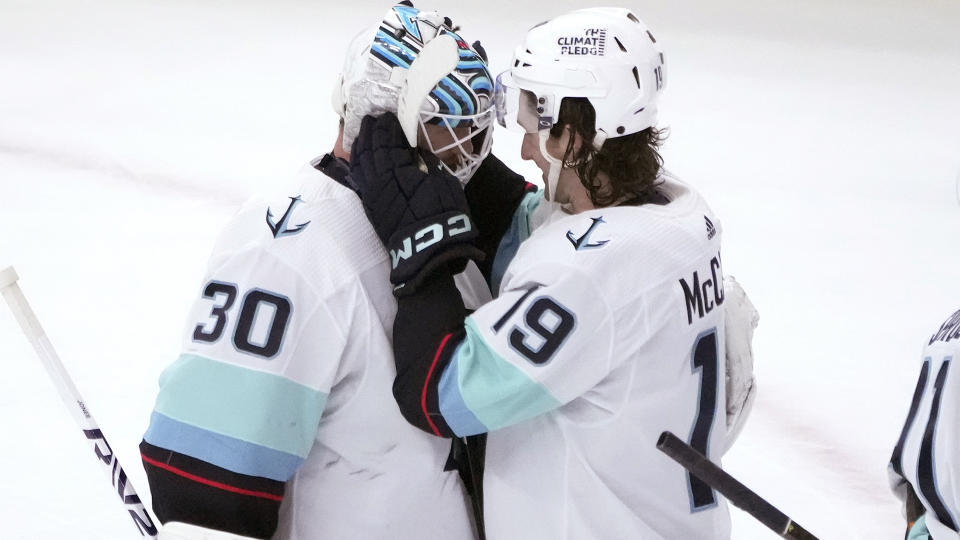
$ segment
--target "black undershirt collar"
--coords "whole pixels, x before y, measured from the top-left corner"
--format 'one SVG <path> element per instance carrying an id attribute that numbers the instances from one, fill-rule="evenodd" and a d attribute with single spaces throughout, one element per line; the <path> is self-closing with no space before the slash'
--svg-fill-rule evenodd
<path id="1" fill-rule="evenodd" d="M 359 197 L 359 191 L 358 186 L 351 180 L 349 164 L 346 160 L 334 156 L 329 152 L 311 162 L 311 166 L 339 183 L 355 192 Z"/>

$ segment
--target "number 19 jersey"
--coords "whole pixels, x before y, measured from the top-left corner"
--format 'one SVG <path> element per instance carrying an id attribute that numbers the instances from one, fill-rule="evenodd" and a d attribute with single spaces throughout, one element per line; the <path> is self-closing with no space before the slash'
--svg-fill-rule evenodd
<path id="1" fill-rule="evenodd" d="M 466 319 L 464 339 L 444 371 L 439 386 L 439 407 L 447 424 L 457 435 L 489 431 L 484 482 L 486 527 L 490 540 L 728 539 L 730 515 L 722 498 L 654 447 L 662 431 L 670 430 L 718 463 L 725 446 L 724 383 L 724 318 L 719 223 L 696 191 L 666 175 L 660 189 L 668 200 L 663 204 L 602 208 L 571 215 L 555 214 L 520 245 L 503 274 L 499 296 Z"/>

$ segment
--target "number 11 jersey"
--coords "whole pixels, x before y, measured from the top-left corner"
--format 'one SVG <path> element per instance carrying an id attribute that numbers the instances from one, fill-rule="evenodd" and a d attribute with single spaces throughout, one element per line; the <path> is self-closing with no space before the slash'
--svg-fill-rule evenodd
<path id="1" fill-rule="evenodd" d="M 888 469 L 893 490 L 903 500 L 906 500 L 907 483 L 924 506 L 926 526 L 934 540 L 955 539 L 960 531 L 960 435 L 960 377 L 955 364 L 960 357 L 960 310 L 951 316 L 926 343 L 922 356 L 920 373 L 906 421 L 895 449 Z"/>

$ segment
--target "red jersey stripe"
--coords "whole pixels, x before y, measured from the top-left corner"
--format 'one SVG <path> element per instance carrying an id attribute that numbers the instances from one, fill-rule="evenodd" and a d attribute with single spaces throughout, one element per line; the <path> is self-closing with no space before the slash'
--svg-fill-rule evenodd
<path id="1" fill-rule="evenodd" d="M 251 496 L 280 502 L 284 497 L 264 492 L 248 490 L 204 478 L 187 472 L 167 464 L 152 459 L 140 453 L 144 461 L 152 465 L 195 482 L 238 494 Z"/>
<path id="2" fill-rule="evenodd" d="M 448 333 L 442 340 L 436 352 L 432 363 L 426 376 L 422 390 L 421 399 L 421 405 L 422 411 L 426 419 L 434 434 L 438 436 L 442 436 L 439 430 L 433 422 L 427 409 L 427 397 L 429 384 L 441 354 L 446 344 L 452 335 L 452 333 Z"/>

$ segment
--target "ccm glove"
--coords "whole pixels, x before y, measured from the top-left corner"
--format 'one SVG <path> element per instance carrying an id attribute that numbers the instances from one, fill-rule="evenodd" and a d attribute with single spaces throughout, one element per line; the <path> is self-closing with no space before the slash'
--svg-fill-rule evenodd
<path id="1" fill-rule="evenodd" d="M 421 153 L 410 147 L 395 114 L 387 113 L 377 118 L 368 116 L 364 118 L 351 152 L 351 175 L 359 190 L 365 213 L 390 255 L 392 267 L 390 279 L 398 296 L 413 292 L 422 281 L 434 271 L 443 268 L 452 274 L 461 272 L 469 259 L 482 260 L 483 254 L 474 244 L 478 235 L 471 219 L 468 205 L 460 182 L 443 168 L 435 156 Z"/>

